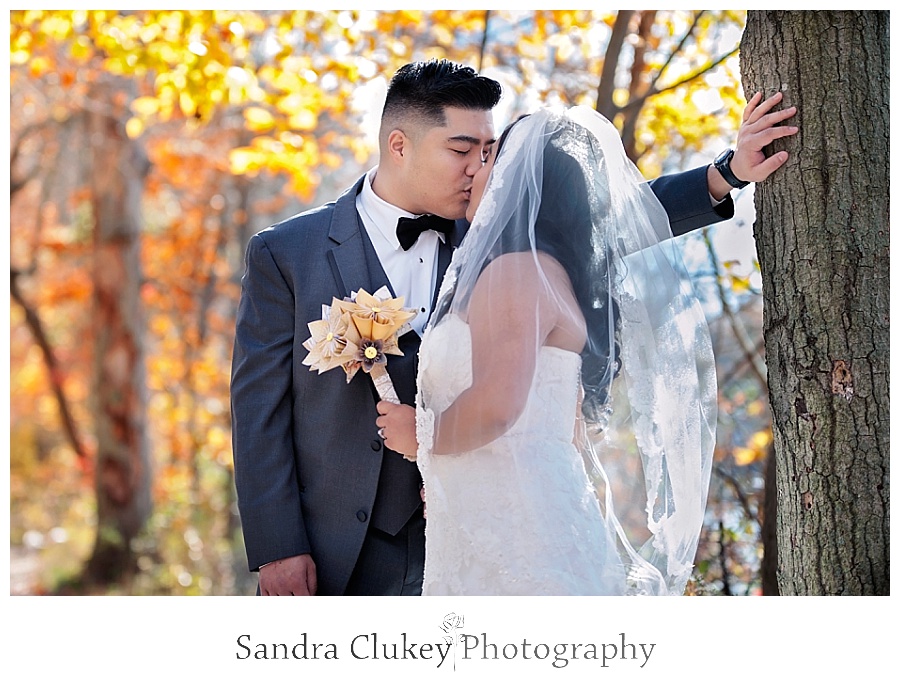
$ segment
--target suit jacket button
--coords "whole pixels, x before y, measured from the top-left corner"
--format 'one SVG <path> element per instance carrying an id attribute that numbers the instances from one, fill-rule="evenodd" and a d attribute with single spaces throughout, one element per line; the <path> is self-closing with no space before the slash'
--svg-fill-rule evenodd
<path id="1" fill-rule="evenodd" d="M 376 439 L 371 442 L 371 447 L 373 451 L 378 451 L 381 449 L 382 445 L 380 440 Z"/>
<path id="2" fill-rule="evenodd" d="M 361 522 L 365 522 L 367 519 L 367 515 L 365 511 L 361 510 L 359 510 L 356 515 L 358 520 Z"/>

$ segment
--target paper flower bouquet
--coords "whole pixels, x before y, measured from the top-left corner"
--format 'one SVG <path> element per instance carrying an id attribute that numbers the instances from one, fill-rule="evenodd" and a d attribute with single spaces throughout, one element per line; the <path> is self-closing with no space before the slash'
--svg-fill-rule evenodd
<path id="1" fill-rule="evenodd" d="M 397 339 L 410 328 L 408 323 L 415 315 L 415 310 L 404 308 L 404 299 L 392 297 L 385 285 L 372 294 L 362 289 L 352 293 L 349 299 L 333 299 L 331 305 L 322 305 L 322 319 L 307 323 L 312 336 L 302 344 L 310 352 L 302 362 L 320 374 L 338 366 L 344 370 L 348 384 L 360 369 L 371 376 L 380 398 L 395 403 L 400 402 L 386 368 L 388 355 L 402 355 Z"/>

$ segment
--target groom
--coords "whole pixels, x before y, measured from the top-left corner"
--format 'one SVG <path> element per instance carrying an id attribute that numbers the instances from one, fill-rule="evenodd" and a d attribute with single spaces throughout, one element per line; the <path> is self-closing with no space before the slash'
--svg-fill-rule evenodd
<path id="1" fill-rule="evenodd" d="M 443 274 L 466 229 L 465 215 L 472 179 L 495 139 L 491 111 L 501 98 L 500 84 L 459 64 L 435 60 L 403 66 L 392 79 L 382 115 L 379 164 L 333 202 L 293 217 L 255 235 L 249 242 L 236 327 L 231 386 L 235 478 L 249 567 L 259 571 L 259 590 L 262 595 L 420 595 L 424 562 L 424 521 L 418 467 L 387 447 L 375 424 L 377 396 L 368 375 L 357 374 L 348 385 L 340 369 L 318 375 L 303 365 L 309 322 L 320 319 L 322 305 L 362 289 L 372 293 L 384 284 L 416 311 L 413 330 L 399 339 L 403 357 L 390 357 L 388 369 L 401 403 L 414 407 L 417 352 Z M 789 110 L 764 117 L 745 116 L 734 154 L 712 165 L 650 182 L 668 213 L 674 234 L 680 234 L 733 216 L 730 188 L 765 178 L 787 159 L 765 158 L 761 148 L 785 133 L 773 126 L 793 113 Z M 781 98 L 779 93 L 756 109 L 764 114 Z M 417 225 L 402 220 L 429 214 Z"/>

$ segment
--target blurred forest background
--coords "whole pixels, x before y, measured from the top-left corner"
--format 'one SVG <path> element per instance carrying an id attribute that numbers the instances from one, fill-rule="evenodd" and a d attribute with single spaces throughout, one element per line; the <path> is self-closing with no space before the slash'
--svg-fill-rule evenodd
<path id="1" fill-rule="evenodd" d="M 738 48 L 746 15 L 731 11 L 34 11 L 10 12 L 10 585 L 12 594 L 253 594 L 257 579 L 247 571 L 233 484 L 228 390 L 234 319 L 247 239 L 273 222 L 333 198 L 377 162 L 375 134 L 387 79 L 406 61 L 444 57 L 469 64 L 503 83 L 504 97 L 494 116 L 497 129 L 540 104 L 590 104 L 617 124 L 630 154 L 648 178 L 708 163 L 722 149 L 733 144 L 746 98 L 738 71 Z M 719 377 L 719 433 L 706 522 L 690 594 L 770 594 L 772 546 L 766 555 L 766 469 L 772 438 L 762 351 L 760 277 L 752 242 L 752 186 L 736 193 L 737 217 L 677 241 L 689 264 L 713 331 Z"/>

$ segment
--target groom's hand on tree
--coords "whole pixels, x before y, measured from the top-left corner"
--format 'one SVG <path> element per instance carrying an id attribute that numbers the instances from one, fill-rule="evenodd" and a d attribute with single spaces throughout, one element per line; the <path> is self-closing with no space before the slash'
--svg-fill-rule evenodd
<path id="1" fill-rule="evenodd" d="M 315 595 L 317 590 L 317 580 L 315 564 L 310 554 L 303 554 L 272 562 L 262 567 L 259 572 L 260 595 L 264 596 L 283 595 L 306 596 Z"/>
<path id="2" fill-rule="evenodd" d="M 764 154 L 763 149 L 777 139 L 794 135 L 799 129 L 795 126 L 783 126 L 782 122 L 798 113 L 794 106 L 773 112 L 770 111 L 783 100 L 783 95 L 780 91 L 762 101 L 762 93 L 756 93 L 749 101 L 744 111 L 742 124 L 739 130 L 733 156 L 730 162 L 731 171 L 739 180 L 749 182 L 762 182 L 787 161 L 789 153 L 781 151 L 769 157 Z M 722 199 L 733 189 L 712 164 L 708 167 L 708 181 L 710 193 L 718 200 Z"/>

